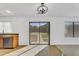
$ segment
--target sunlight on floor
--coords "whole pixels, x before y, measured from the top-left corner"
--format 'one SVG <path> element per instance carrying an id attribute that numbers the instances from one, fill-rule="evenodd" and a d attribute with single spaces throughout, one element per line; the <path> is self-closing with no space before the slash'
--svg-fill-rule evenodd
<path id="1" fill-rule="evenodd" d="M 14 51 L 22 48 L 26 46 L 20 46 L 14 49 L 0 49 L 0 56 L 10 53 Z"/>

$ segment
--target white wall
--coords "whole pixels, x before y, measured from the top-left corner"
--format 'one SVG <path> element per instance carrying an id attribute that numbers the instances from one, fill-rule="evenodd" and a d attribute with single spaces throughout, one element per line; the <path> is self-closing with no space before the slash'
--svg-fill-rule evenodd
<path id="1" fill-rule="evenodd" d="M 52 45 L 54 42 L 54 44 L 58 44 L 56 45 L 60 44 L 60 45 L 64 44 L 68 45 L 69 44 L 73 44 L 71 45 L 75 44 L 79 44 L 79 38 L 67 38 L 64 36 L 65 28 L 65 23 L 63 22 L 68 21 L 79 21 L 79 17 L 53 17 L 54 21 L 53 25 L 52 23 L 53 29 L 53 33 L 51 33 L 55 36 L 51 36 L 54 38 L 50 40 L 52 41 L 50 41 Z M 52 42 L 53 42 L 53 43 L 52 43 Z"/>
<path id="2" fill-rule="evenodd" d="M 79 38 L 65 38 L 64 35 L 64 25 L 65 27 L 64 22 L 67 21 L 79 21 L 79 17 L 0 17 L 0 22 L 12 22 L 12 25 L 13 29 L 12 27 L 13 30 L 11 31 L 19 33 L 19 44 L 22 45 L 28 45 L 29 43 L 29 21 L 38 21 L 36 22 L 43 21 L 50 21 L 50 43 L 51 45 L 55 44 L 59 45 L 58 44 L 62 45 L 60 44 L 79 44 Z"/>

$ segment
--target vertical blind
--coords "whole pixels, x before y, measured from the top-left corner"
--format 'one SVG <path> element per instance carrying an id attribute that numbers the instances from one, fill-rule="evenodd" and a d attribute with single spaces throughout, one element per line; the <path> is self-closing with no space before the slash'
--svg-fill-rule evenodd
<path id="1" fill-rule="evenodd" d="M 65 37 L 79 37 L 79 22 L 65 22 Z"/>

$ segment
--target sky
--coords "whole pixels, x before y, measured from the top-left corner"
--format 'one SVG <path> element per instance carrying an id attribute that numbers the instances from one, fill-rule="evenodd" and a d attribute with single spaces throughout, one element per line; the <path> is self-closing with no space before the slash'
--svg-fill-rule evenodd
<path id="1" fill-rule="evenodd" d="M 30 25 L 35 26 L 39 26 L 37 27 L 44 25 L 48 23 L 30 23 Z"/>

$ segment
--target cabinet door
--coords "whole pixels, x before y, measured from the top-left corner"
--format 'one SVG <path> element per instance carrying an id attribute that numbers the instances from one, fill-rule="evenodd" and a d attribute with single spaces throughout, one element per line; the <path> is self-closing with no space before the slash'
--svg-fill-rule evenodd
<path id="1" fill-rule="evenodd" d="M 13 44 L 12 39 L 12 37 L 8 37 L 4 38 L 4 48 L 12 48 L 12 42 Z"/>

